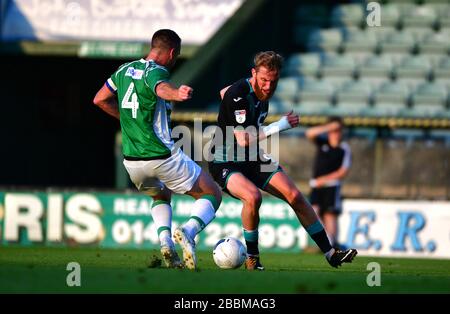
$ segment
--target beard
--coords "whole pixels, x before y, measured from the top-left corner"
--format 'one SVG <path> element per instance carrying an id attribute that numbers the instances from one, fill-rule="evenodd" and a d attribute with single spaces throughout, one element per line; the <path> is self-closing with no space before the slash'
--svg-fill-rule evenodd
<path id="1" fill-rule="evenodd" d="M 256 82 L 255 87 L 255 93 L 257 97 L 260 101 L 266 101 L 270 99 L 274 93 L 275 90 L 273 90 L 269 93 L 268 94 L 264 93 L 258 84 Z"/>

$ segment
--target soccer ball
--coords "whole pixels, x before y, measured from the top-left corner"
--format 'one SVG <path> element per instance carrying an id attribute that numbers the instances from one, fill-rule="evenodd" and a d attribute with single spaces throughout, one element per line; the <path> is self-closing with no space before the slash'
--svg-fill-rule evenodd
<path id="1" fill-rule="evenodd" d="M 246 249 L 242 243 L 237 239 L 229 237 L 218 241 L 213 250 L 213 257 L 214 261 L 219 268 L 226 269 L 232 269 L 239 268 L 244 262 L 246 258 Z"/>

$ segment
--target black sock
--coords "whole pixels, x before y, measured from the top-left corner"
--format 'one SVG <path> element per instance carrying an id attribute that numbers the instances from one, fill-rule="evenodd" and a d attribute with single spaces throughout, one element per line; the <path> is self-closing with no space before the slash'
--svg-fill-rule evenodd
<path id="1" fill-rule="evenodd" d="M 315 242 L 324 254 L 332 249 L 332 247 L 326 233 L 324 229 L 322 229 L 322 230 L 318 232 L 311 235 L 310 234 L 311 237 Z"/>
<path id="2" fill-rule="evenodd" d="M 245 243 L 246 241 L 247 250 L 247 254 L 252 255 L 259 255 L 258 242 L 248 241 L 246 239 Z"/>

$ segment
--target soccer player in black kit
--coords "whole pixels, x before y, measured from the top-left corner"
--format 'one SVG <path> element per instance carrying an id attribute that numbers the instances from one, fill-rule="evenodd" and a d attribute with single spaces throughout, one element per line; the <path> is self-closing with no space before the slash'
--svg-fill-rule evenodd
<path id="1" fill-rule="evenodd" d="M 209 164 L 209 170 L 216 182 L 230 195 L 242 201 L 243 205 L 242 214 L 243 233 L 247 248 L 247 257 L 245 265 L 248 270 L 264 270 L 259 258 L 258 239 L 259 211 L 262 200 L 261 189 L 289 203 L 302 225 L 324 254 L 331 266 L 337 267 L 346 262 L 351 262 L 357 253 L 355 249 L 343 251 L 333 248 L 321 223 L 314 210 L 295 185 L 278 164 L 267 155 L 261 151 L 258 142 L 272 135 L 297 126 L 299 122 L 299 116 L 290 112 L 277 121 L 264 127 L 262 125 L 268 113 L 269 100 L 276 89 L 282 65 L 282 56 L 272 51 L 256 53 L 250 78 L 244 78 L 225 88 L 220 93 L 222 98 L 218 118 L 218 126 L 212 143 L 214 158 Z"/>
<path id="2" fill-rule="evenodd" d="M 315 159 L 312 178 L 310 182 L 311 191 L 310 202 L 322 221 L 332 244 L 337 247 L 339 246 L 337 242 L 338 230 L 338 217 L 342 211 L 341 196 L 341 186 L 343 178 L 347 175 L 351 165 L 351 151 L 350 147 L 347 143 L 342 141 L 343 120 L 338 117 L 330 117 L 328 123 L 309 128 L 306 132 L 306 137 L 317 145 L 317 151 Z"/>

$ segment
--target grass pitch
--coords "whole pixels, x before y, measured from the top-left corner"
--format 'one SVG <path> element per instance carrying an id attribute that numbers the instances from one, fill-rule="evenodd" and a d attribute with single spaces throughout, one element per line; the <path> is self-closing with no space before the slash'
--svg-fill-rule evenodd
<path id="1" fill-rule="evenodd" d="M 214 265 L 211 252 L 198 252 L 198 271 L 181 270 L 158 267 L 148 268 L 153 256 L 159 257 L 159 251 L 123 250 L 114 250 L 94 248 L 48 248 L 0 247 L 0 293 L 184 293 L 206 294 L 213 293 L 280 293 L 284 294 L 299 293 L 450 293 L 450 262 L 446 260 L 380 258 L 357 256 L 352 264 L 346 264 L 338 269 L 332 269 L 321 255 L 275 253 L 263 253 L 261 259 L 266 268 L 265 272 L 249 272 L 242 268 L 235 270 L 220 270 Z M 78 262 L 81 267 L 81 287 L 67 287 L 66 278 L 70 271 L 65 269 L 69 262 Z M 368 262 L 378 262 L 381 267 L 381 286 L 369 287 L 365 281 L 371 270 L 366 270 Z"/>

